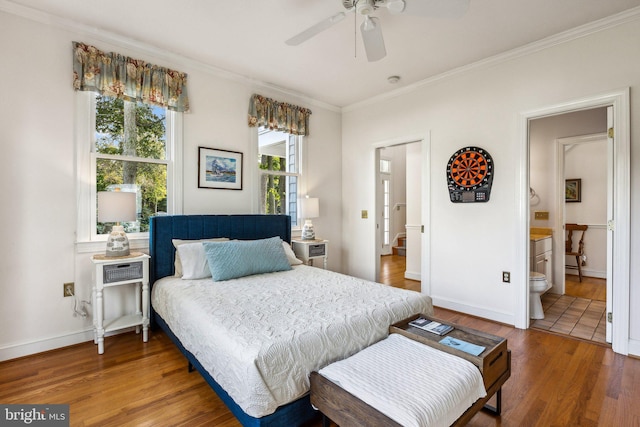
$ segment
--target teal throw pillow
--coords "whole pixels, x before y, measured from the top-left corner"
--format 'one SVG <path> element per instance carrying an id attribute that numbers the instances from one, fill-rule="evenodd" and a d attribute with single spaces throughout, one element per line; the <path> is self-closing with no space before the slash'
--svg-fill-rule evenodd
<path id="1" fill-rule="evenodd" d="M 278 237 L 247 241 L 236 240 L 224 242 L 207 242 L 203 243 L 209 267 L 214 281 L 222 281 L 257 274 L 290 270 L 291 267 L 282 244 L 282 240 Z"/>

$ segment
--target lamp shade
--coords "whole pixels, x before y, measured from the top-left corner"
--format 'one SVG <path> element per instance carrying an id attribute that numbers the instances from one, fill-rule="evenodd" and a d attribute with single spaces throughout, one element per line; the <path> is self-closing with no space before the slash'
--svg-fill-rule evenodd
<path id="1" fill-rule="evenodd" d="M 106 223 L 107 222 L 128 222 L 137 220 L 136 203 L 136 193 L 119 191 L 103 191 L 98 193 L 98 222 Z"/>
<path id="2" fill-rule="evenodd" d="M 319 217 L 319 198 L 301 198 L 301 217 L 306 219 Z"/>

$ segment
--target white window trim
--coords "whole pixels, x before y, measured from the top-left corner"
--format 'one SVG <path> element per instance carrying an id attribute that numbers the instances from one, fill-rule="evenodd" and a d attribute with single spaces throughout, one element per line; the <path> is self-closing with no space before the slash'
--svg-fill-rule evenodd
<path id="1" fill-rule="evenodd" d="M 76 235 L 76 252 L 81 253 L 91 253 L 104 251 L 107 235 L 99 235 L 95 233 L 96 212 L 94 208 L 96 199 L 96 192 L 95 181 L 96 177 L 95 162 L 95 154 L 91 148 L 95 142 L 95 93 L 78 91 L 76 95 L 76 131 L 75 135 L 76 157 L 77 196 Z M 166 154 L 167 158 L 167 214 L 181 214 L 183 210 L 183 195 L 182 191 L 183 169 L 182 147 L 183 139 L 183 114 L 167 111 L 166 133 L 167 141 L 171 141 Z M 143 249 L 148 248 L 148 232 L 128 234 L 131 249 Z M 142 159 L 142 161 L 153 162 L 153 159 Z"/>
<path id="2" fill-rule="evenodd" d="M 254 160 L 254 165 L 251 169 L 251 182 L 253 182 L 252 201 L 252 212 L 259 215 L 260 211 L 259 201 L 260 199 L 260 182 L 262 174 L 285 175 L 298 177 L 298 207 L 301 199 L 308 193 L 307 188 L 306 176 L 307 166 L 306 146 L 309 142 L 309 136 L 302 136 L 302 140 L 298 142 L 298 173 L 284 172 L 261 170 Z M 259 147 L 259 127 L 255 127 L 251 133 L 251 159 L 258 159 Z M 301 235 L 303 219 L 297 217 L 297 225 L 292 226 L 292 237 L 298 237 Z"/>

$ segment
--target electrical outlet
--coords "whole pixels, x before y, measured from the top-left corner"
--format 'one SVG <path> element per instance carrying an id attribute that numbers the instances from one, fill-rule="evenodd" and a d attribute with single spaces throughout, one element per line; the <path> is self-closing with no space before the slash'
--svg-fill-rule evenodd
<path id="1" fill-rule="evenodd" d="M 502 274 L 502 281 L 506 283 L 510 283 L 510 272 L 503 271 Z"/>
<path id="2" fill-rule="evenodd" d="M 64 295 L 62 296 L 67 297 L 73 296 L 75 295 L 74 282 L 70 282 L 68 283 L 64 283 L 63 286 L 63 291 Z"/>

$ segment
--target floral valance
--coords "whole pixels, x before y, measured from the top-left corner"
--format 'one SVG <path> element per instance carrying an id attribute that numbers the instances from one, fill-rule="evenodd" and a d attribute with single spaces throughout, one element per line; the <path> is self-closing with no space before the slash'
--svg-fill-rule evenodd
<path id="1" fill-rule="evenodd" d="M 170 110 L 181 112 L 189 112 L 189 103 L 187 93 L 187 74 L 158 66 L 112 52 L 108 53 L 100 51 L 96 47 L 73 41 L 73 85 L 76 90 L 97 92 L 103 95 L 165 107 Z"/>
<path id="2" fill-rule="evenodd" d="M 250 99 L 248 118 L 248 123 L 250 127 L 261 126 L 295 135 L 309 135 L 309 118 L 312 113 L 309 109 L 281 102 L 255 94 Z"/>

